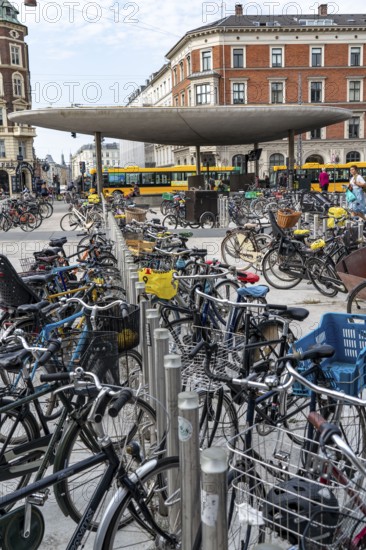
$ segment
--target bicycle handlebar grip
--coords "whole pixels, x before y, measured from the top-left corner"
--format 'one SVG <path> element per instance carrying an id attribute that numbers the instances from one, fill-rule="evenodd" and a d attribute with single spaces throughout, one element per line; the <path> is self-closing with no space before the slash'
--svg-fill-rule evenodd
<path id="1" fill-rule="evenodd" d="M 200 340 L 190 352 L 188 355 L 189 359 L 193 359 L 201 350 L 205 345 L 206 343 L 204 339 Z"/>
<path id="2" fill-rule="evenodd" d="M 274 304 L 267 304 L 266 307 L 266 309 L 285 311 L 287 310 L 288 306 L 286 305 L 280 304 L 282 305 Z"/>
<path id="3" fill-rule="evenodd" d="M 132 396 L 133 395 L 131 390 L 126 388 L 127 389 L 122 390 L 121 394 L 113 403 L 110 407 L 109 406 L 108 412 L 111 417 L 115 418 L 123 407 L 131 400 Z"/>
<path id="4" fill-rule="evenodd" d="M 342 433 L 339 427 L 333 423 L 331 423 L 326 420 L 317 412 L 314 411 L 308 414 L 308 421 L 318 430 L 321 436 L 320 439 L 320 444 L 325 445 L 331 443 L 334 435 L 338 435 L 338 436 L 342 437 Z"/>
<path id="5" fill-rule="evenodd" d="M 58 351 L 61 347 L 61 342 L 62 341 L 56 340 L 50 343 L 46 352 L 44 352 L 38 361 L 38 365 L 43 365 L 48 362 L 52 355 Z"/>
<path id="6" fill-rule="evenodd" d="M 297 359 L 301 361 L 308 360 L 308 359 L 313 360 L 332 357 L 334 355 L 335 351 L 334 347 L 330 345 L 324 344 L 322 345 L 314 345 L 309 349 L 302 353 L 295 354 Z"/>
<path id="7" fill-rule="evenodd" d="M 49 373 L 41 374 L 40 377 L 40 381 L 43 382 L 64 381 L 68 382 L 69 380 L 70 382 L 70 373 L 66 372 L 61 372 L 63 373 Z"/>
<path id="8" fill-rule="evenodd" d="M 320 431 L 322 426 L 327 422 L 318 412 L 312 411 L 314 412 L 310 412 L 308 416 L 308 421 L 319 431 Z"/>

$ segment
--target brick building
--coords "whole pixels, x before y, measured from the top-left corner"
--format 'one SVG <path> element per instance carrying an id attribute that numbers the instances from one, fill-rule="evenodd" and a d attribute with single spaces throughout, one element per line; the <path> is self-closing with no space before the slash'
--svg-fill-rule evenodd
<path id="1" fill-rule="evenodd" d="M 8 120 L 8 113 L 21 110 L 30 109 L 31 105 L 28 48 L 24 40 L 27 35 L 27 28 L 19 22 L 17 18 L 18 12 L 15 7 L 6 0 L 2 0 L 0 4 L 0 185 L 7 192 L 16 192 L 20 190 L 26 185 L 31 189 L 33 170 L 33 139 L 36 135 L 34 127 L 26 125 L 20 125 Z"/>
<path id="2" fill-rule="evenodd" d="M 365 126 L 366 90 L 364 85 L 366 56 L 365 46 L 366 36 L 366 14 L 328 14 L 328 4 L 320 5 L 316 14 L 248 15 L 245 5 L 236 4 L 234 14 L 186 33 L 167 53 L 172 77 L 172 105 L 180 107 L 189 106 L 237 105 L 292 104 L 318 104 L 343 107 L 353 110 L 354 117 L 349 121 L 304 134 L 297 142 L 296 161 L 343 162 L 355 160 L 366 161 L 366 130 Z M 259 175 L 267 174 L 271 166 L 284 163 L 288 152 L 287 140 L 258 144 L 263 150 L 259 165 Z M 202 148 L 202 156 L 214 155 L 216 164 L 228 164 L 241 165 L 244 156 L 252 147 L 244 146 Z M 175 162 L 181 164 L 191 164 L 195 151 L 193 147 L 173 147 Z"/>

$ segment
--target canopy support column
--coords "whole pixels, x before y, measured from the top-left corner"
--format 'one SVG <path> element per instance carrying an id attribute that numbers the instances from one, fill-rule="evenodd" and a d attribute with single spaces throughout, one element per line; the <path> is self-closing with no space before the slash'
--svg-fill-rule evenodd
<path id="1" fill-rule="evenodd" d="M 97 181 L 97 193 L 100 194 L 102 193 L 103 184 L 102 161 L 102 148 L 101 144 L 102 144 L 101 132 L 95 132 L 95 141 L 96 159 Z"/>
<path id="2" fill-rule="evenodd" d="M 288 134 L 288 189 L 293 189 L 294 177 L 294 170 L 295 158 L 294 154 L 295 146 L 295 140 L 294 138 L 295 134 L 294 130 L 289 129 Z"/>
<path id="3" fill-rule="evenodd" d="M 200 152 L 200 146 L 198 145 L 196 145 L 196 174 L 199 175 L 201 174 L 201 169 Z"/>
<path id="4" fill-rule="evenodd" d="M 255 164 L 255 176 L 259 178 L 259 161 L 256 157 Z M 254 150 L 257 150 L 259 145 L 258 142 L 255 142 L 254 145 Z"/>

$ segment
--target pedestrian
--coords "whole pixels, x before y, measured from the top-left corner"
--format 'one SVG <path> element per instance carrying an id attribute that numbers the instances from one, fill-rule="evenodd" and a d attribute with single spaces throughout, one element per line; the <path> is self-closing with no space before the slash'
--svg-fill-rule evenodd
<path id="1" fill-rule="evenodd" d="M 352 216 L 358 216 L 365 220 L 366 207 L 365 196 L 366 187 L 366 183 L 364 179 L 358 172 L 358 167 L 355 165 L 351 165 L 350 170 L 351 175 L 350 182 L 348 188 L 349 193 L 346 192 L 347 198 L 347 206 L 350 211 Z"/>
<path id="2" fill-rule="evenodd" d="M 47 198 L 49 195 L 49 191 L 46 182 L 43 182 L 41 186 L 41 195 L 43 198 Z"/>
<path id="3" fill-rule="evenodd" d="M 209 189 L 211 190 L 215 190 L 215 181 L 213 177 L 210 177 L 209 180 Z"/>
<path id="4" fill-rule="evenodd" d="M 327 172 L 325 167 L 323 167 L 319 175 L 319 181 L 320 187 L 322 192 L 326 192 L 328 191 L 329 181 L 329 175 Z"/>
<path id="5" fill-rule="evenodd" d="M 264 185 L 266 189 L 269 189 L 270 187 L 270 179 L 268 175 L 264 175 Z"/>

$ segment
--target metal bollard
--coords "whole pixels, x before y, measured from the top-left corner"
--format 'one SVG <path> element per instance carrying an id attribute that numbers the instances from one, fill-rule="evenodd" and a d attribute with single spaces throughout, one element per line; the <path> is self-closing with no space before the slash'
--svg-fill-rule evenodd
<path id="1" fill-rule="evenodd" d="M 202 533 L 202 550 L 228 550 L 227 509 L 227 475 L 228 459 L 226 450 L 218 447 L 212 447 L 201 451 L 201 511 Z"/>
<path id="2" fill-rule="evenodd" d="M 157 417 L 157 431 L 159 444 L 164 439 L 167 429 L 167 419 L 165 407 L 166 403 L 165 373 L 164 370 L 164 358 L 169 352 L 169 338 L 170 334 L 168 329 L 160 328 L 154 329 L 154 339 L 156 344 L 154 351 L 155 373 L 155 378 L 153 382 L 155 386 L 155 394 L 157 401 L 156 413 Z"/>
<path id="3" fill-rule="evenodd" d="M 139 345 L 137 349 L 140 354 L 142 355 L 143 337 L 143 331 L 142 327 L 144 327 L 145 322 L 145 318 L 142 318 L 142 302 L 144 301 L 146 302 L 145 297 L 144 299 L 145 293 L 145 283 L 143 282 L 136 282 L 135 285 L 136 304 L 138 304 L 140 309 L 139 317 L 140 325 L 140 341 Z M 145 310 L 144 313 L 145 315 Z"/>
<path id="4" fill-rule="evenodd" d="M 153 338 L 154 331 L 159 327 L 159 322 L 160 316 L 158 311 L 154 309 L 146 309 L 146 324 L 144 329 L 144 333 L 146 341 L 147 351 L 147 357 L 148 361 L 146 367 L 144 370 L 144 384 L 148 386 L 150 394 L 156 399 L 155 386 L 154 382 L 155 380 L 155 356 L 154 352 L 155 346 L 155 342 Z"/>
<path id="5" fill-rule="evenodd" d="M 322 232 L 323 230 L 323 235 L 326 235 L 327 230 L 328 226 L 328 220 L 329 219 L 325 218 L 323 220 L 323 225 Z"/>
<path id="6" fill-rule="evenodd" d="M 314 215 L 313 228 L 313 236 L 315 239 L 318 235 L 319 227 L 319 215 L 317 214 Z"/>
<path id="7" fill-rule="evenodd" d="M 139 296 L 140 314 L 140 343 L 138 349 L 142 356 L 143 376 L 144 384 L 148 385 L 148 348 L 146 334 L 146 322 L 147 324 L 146 315 L 147 309 L 151 307 L 151 303 L 146 294 L 142 294 Z"/>
<path id="8" fill-rule="evenodd" d="M 131 262 L 130 259 L 127 264 L 126 277 L 126 290 L 128 290 L 128 301 L 129 303 L 133 303 L 133 292 L 134 288 L 132 287 L 131 280 L 136 273 L 136 267 L 132 260 Z"/>
<path id="9" fill-rule="evenodd" d="M 181 475 L 181 506 L 182 528 L 182 550 L 190 550 L 193 548 L 200 525 L 200 482 L 199 459 L 199 401 L 198 394 L 194 392 L 183 392 L 178 395 L 178 405 L 179 417 L 178 421 L 179 431 L 179 452 Z"/>
<path id="10" fill-rule="evenodd" d="M 169 354 L 164 356 L 164 360 L 166 393 L 166 406 L 167 412 L 170 422 L 167 438 L 167 456 L 177 456 L 179 452 L 178 425 L 178 395 L 181 390 L 181 372 L 182 362 L 181 355 Z"/>
<path id="11" fill-rule="evenodd" d="M 137 272 L 134 270 L 132 271 L 131 271 L 129 283 L 130 283 L 130 303 L 133 304 L 137 304 L 136 284 L 138 284 L 138 276 Z"/>

